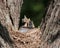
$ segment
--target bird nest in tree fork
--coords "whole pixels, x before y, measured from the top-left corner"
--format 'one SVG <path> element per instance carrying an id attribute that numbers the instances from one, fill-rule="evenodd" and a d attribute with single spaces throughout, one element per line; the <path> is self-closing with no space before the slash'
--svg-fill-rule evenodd
<path id="1" fill-rule="evenodd" d="M 23 20 L 25 23 L 25 19 L 27 22 L 24 24 L 28 24 L 26 26 L 24 25 L 21 27 L 19 31 L 15 32 L 14 31 L 10 32 L 12 39 L 14 42 L 14 47 L 17 48 L 38 48 L 40 44 L 41 40 L 40 41 L 41 36 L 40 38 L 41 32 L 39 28 L 34 28 L 33 24 L 32 22 L 32 26 L 29 26 L 29 21 L 31 20 L 26 18 L 26 16 Z M 26 30 L 22 31 L 24 28 L 28 30 Z M 28 22 L 27 20 L 28 20 L 29 20 Z M 21 29 L 22 29 L 22 30 L 21 31 Z"/>

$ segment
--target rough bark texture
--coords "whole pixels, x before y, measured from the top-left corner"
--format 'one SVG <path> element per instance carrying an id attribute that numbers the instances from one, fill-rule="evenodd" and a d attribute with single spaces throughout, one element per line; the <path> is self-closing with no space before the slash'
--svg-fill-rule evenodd
<path id="1" fill-rule="evenodd" d="M 23 1 L 21 0 L 0 0 L 0 23 L 1 21 L 2 25 L 6 26 L 10 26 L 11 28 L 13 26 L 14 29 L 17 30 L 18 30 L 19 24 L 20 12 Z M 8 28 L 9 28 L 10 27 L 8 27 Z"/>
<path id="2" fill-rule="evenodd" d="M 11 36 L 10 31 L 14 30 L 14 31 L 18 30 L 19 26 L 19 21 L 21 8 L 23 1 L 24 0 L 0 0 L 0 48 L 14 48 L 13 45 L 12 37 Z"/>
<path id="3" fill-rule="evenodd" d="M 40 26 L 41 28 L 42 35 L 41 40 L 42 40 L 41 45 L 40 47 L 43 48 L 60 48 L 60 0 L 52 0 L 49 6 L 47 13 L 45 17 L 42 21 Z"/>
<path id="4" fill-rule="evenodd" d="M 5 29 L 7 28 L 1 25 L 3 24 L 0 24 L 0 48 L 13 48 L 13 44 L 12 46 L 13 42 L 11 38 L 7 29 Z"/>

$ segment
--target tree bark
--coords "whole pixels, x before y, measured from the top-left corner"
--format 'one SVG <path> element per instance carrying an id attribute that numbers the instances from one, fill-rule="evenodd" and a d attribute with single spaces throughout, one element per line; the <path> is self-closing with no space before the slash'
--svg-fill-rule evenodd
<path id="1" fill-rule="evenodd" d="M 19 24 L 20 14 L 21 8 L 23 1 L 21 0 L 0 0 L 0 23 L 1 21 L 2 25 L 7 26 L 11 26 L 7 28 L 11 28 L 10 27 L 12 28 L 13 26 L 14 30 L 18 30 Z"/>
<path id="2" fill-rule="evenodd" d="M 19 25 L 20 16 L 21 8 L 23 1 L 24 0 L 0 0 L 0 48 L 14 48 L 12 44 L 13 44 L 13 42 L 11 38 L 11 36 L 9 32 L 13 30 L 16 31 L 18 31 Z"/>
<path id="3" fill-rule="evenodd" d="M 60 38 L 59 40 L 60 34 L 60 0 L 51 0 L 50 4 L 48 8 L 47 13 L 45 17 L 42 21 L 40 27 L 42 34 L 41 41 L 42 39 L 43 43 L 42 42 L 40 47 L 45 48 L 60 48 L 59 44 L 60 42 Z M 58 42 L 57 43 L 57 41 L 58 41 Z"/>

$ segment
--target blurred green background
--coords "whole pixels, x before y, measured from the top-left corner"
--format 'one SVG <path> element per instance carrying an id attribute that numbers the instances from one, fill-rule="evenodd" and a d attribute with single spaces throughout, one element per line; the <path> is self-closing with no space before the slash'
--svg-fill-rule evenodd
<path id="1" fill-rule="evenodd" d="M 24 14 L 25 15 L 33 21 L 36 27 L 38 27 L 40 24 L 41 20 L 45 13 L 45 10 L 48 4 L 48 1 L 50 0 L 23 0 L 23 3 L 21 11 L 20 24 L 21 27 L 23 24 L 21 19 L 24 18 Z"/>

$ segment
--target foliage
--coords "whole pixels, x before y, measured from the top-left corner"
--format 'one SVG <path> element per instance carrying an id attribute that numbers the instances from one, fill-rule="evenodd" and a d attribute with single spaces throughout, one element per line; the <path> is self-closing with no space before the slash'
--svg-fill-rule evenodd
<path id="1" fill-rule="evenodd" d="M 29 19 L 30 17 L 32 21 L 33 20 L 36 27 L 39 25 L 40 25 L 41 20 L 45 12 L 45 9 L 47 5 L 48 0 L 24 0 L 24 1 L 21 12 L 21 19 L 24 17 L 25 14 Z M 21 20 L 20 19 L 21 26 L 22 24 Z"/>

